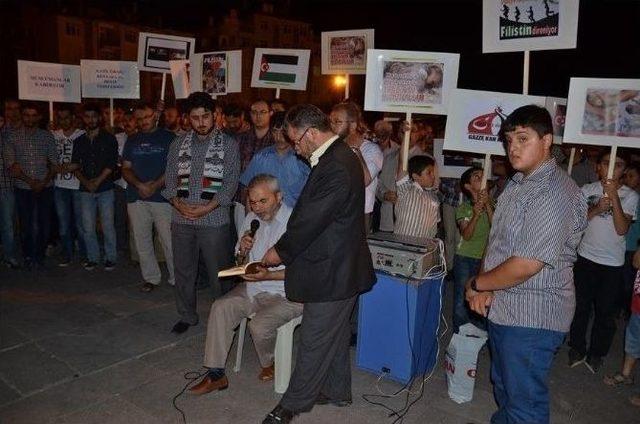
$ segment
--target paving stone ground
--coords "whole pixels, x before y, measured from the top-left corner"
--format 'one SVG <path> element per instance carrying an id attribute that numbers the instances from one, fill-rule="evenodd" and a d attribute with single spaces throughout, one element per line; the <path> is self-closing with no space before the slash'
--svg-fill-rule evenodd
<path id="1" fill-rule="evenodd" d="M 77 265 L 57 269 L 52 262 L 48 270 L 39 272 L 0 270 L 0 422 L 4 424 L 19 423 L 180 423 L 184 421 L 171 402 L 187 382 L 184 373 L 201 371 L 205 326 L 212 294 L 208 289 L 199 291 L 199 309 L 202 323 L 177 337 L 169 332 L 177 318 L 171 287 L 164 285 L 149 294 L 139 292 L 140 274 L 135 264 L 121 264 L 113 273 L 97 269 L 88 273 Z M 610 388 L 603 385 L 601 375 L 617 370 L 622 358 L 622 332 L 619 328 L 613 348 L 599 375 L 591 375 L 584 365 L 570 370 L 566 364 L 567 347 L 563 347 L 556 358 L 550 375 L 552 423 L 640 423 L 640 409 L 629 405 L 627 398 L 640 391 L 640 387 Z M 241 372 L 232 372 L 234 358 L 231 354 L 228 364 L 229 390 L 199 397 L 181 396 L 176 403 L 185 411 L 187 423 L 258 423 L 279 400 L 271 384 L 258 381 L 259 364 L 247 333 Z M 442 354 L 450 336 L 448 332 L 441 337 L 441 352 L 437 366 L 424 387 L 424 393 L 405 416 L 404 423 L 487 423 L 495 408 L 489 378 L 489 360 L 487 348 L 480 352 L 474 401 L 460 405 L 448 399 L 445 374 L 442 365 Z M 396 393 L 402 386 L 392 381 L 378 381 L 377 376 L 353 367 L 353 406 L 344 408 L 320 405 L 297 419 L 295 423 L 390 423 L 394 420 L 384 408 L 364 402 L 362 394 Z M 407 396 L 404 392 L 394 397 L 381 399 L 392 408 L 401 409 Z M 444 317 L 450 318 L 450 300 L 446 298 Z"/>

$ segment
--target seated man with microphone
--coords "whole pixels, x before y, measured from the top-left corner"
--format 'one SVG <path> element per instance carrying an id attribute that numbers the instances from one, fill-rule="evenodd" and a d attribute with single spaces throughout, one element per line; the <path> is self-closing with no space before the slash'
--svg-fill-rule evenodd
<path id="1" fill-rule="evenodd" d="M 245 281 L 213 303 L 209 315 L 205 348 L 204 366 L 210 369 L 207 375 L 196 385 L 188 390 L 192 394 L 204 394 L 212 391 L 226 389 L 229 383 L 225 373 L 226 360 L 233 341 L 234 331 L 244 317 L 252 317 L 248 324 L 262 369 L 258 377 L 262 381 L 271 381 L 274 375 L 274 351 L 277 328 L 294 318 L 302 314 L 303 305 L 286 300 L 284 286 L 284 266 L 274 268 L 260 268 L 257 273 L 243 275 Z M 261 260 L 267 250 L 274 245 L 285 231 L 292 210 L 282 202 L 282 196 L 277 179 L 271 175 L 261 174 L 254 177 L 248 185 L 248 198 L 251 212 L 246 215 L 241 231 L 243 235 L 236 245 L 236 253 L 241 263 Z"/>

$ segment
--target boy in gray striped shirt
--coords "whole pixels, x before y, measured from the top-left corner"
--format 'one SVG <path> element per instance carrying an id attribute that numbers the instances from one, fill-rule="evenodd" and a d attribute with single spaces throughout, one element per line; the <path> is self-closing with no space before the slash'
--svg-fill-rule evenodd
<path id="1" fill-rule="evenodd" d="M 498 200 L 481 273 L 467 282 L 466 297 L 474 311 L 488 317 L 489 342 L 492 353 L 491 374 L 494 386 L 494 393 L 499 409 L 492 417 L 491 423 L 549 423 L 549 406 L 547 378 L 554 355 L 569 329 L 575 308 L 575 295 L 573 283 L 573 266 L 579 241 L 587 224 L 587 208 L 586 199 L 572 179 L 555 162 L 550 153 L 552 142 L 552 121 L 546 109 L 533 105 L 517 108 L 502 124 L 501 134 L 506 141 L 509 160 L 516 172 Z"/>

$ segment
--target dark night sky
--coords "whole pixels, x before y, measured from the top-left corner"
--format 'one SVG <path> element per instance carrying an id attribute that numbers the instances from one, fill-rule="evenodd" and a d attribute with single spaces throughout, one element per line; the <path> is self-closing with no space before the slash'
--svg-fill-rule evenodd
<path id="1" fill-rule="evenodd" d="M 419 2 L 407 1 L 310 1 L 298 2 L 293 12 L 314 23 L 315 31 L 364 28 L 375 28 L 375 48 L 387 49 L 452 52 L 461 54 L 458 88 L 522 93 L 523 52 L 482 54 L 482 0 L 435 0 Z M 577 49 L 531 52 L 529 94 L 567 97 L 570 77 L 640 78 L 640 1 L 634 0 L 619 1 L 581 0 Z"/>

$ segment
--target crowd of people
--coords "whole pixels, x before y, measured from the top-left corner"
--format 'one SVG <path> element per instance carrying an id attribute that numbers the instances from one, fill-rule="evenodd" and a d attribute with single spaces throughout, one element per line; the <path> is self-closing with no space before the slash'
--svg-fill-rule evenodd
<path id="1" fill-rule="evenodd" d="M 546 377 L 554 352 L 569 333 L 569 366 L 585 365 L 594 374 L 599 371 L 612 343 L 619 315 L 630 317 L 626 332 L 625 359 L 621 372 L 603 379 L 607 385 L 631 384 L 633 366 L 640 355 L 640 278 L 635 278 L 638 266 L 640 157 L 631 151 L 616 156 L 612 178 L 606 179 L 611 158 L 607 150 L 577 145 L 570 177 L 567 172 L 569 148 L 554 146 L 548 112 L 532 106 L 519 109 L 507 118 L 502 129 L 509 160 L 495 159 L 487 187 L 482 187 L 483 169 L 472 165 L 458 178 L 439 178 L 432 142 L 443 131 L 425 119 L 408 123 L 382 119 L 369 126 L 359 105 L 351 101 L 340 102 L 325 113 L 312 105 L 287 106 L 283 101 L 254 100 L 248 106 L 218 103 L 205 93 L 194 93 L 179 107 L 141 101 L 129 108 L 110 109 L 88 101 L 79 108 L 57 103 L 53 117 L 44 124 L 38 104 L 6 99 L 0 126 L 0 231 L 4 267 L 39 271 L 51 265 L 50 254 L 56 252 L 57 266 L 66 267 L 76 262 L 90 272 L 114 270 L 126 254 L 140 265 L 141 291 L 151 293 L 164 279 L 159 261 L 166 264 L 165 282 L 173 286 L 179 319 L 171 331 L 179 334 L 200 323 L 196 308 L 197 287 L 203 281 L 215 290 L 208 322 L 204 364 L 209 372 L 189 392 L 203 394 L 229 387 L 224 367 L 237 325 L 246 317 L 262 368 L 257 378 L 267 382 L 274 377 L 273 352 L 277 327 L 300 315 L 304 316 L 297 366 L 286 394 L 264 422 L 285 422 L 316 404 L 329 403 L 340 406 L 351 403 L 348 328 L 357 295 L 371 288 L 375 278 L 365 239 L 368 232 L 385 231 L 406 237 L 443 238 L 453 302 L 453 331 L 468 322 L 489 331 L 494 386 L 498 405 L 497 422 L 548 422 Z M 218 270 L 255 261 L 263 263 L 240 282 L 218 279 Z M 404 171 L 400 145 L 409 131 L 409 160 Z M 528 371 L 529 353 L 538 351 L 535 373 Z M 594 317 L 590 337 L 586 335 L 592 310 Z M 640 396 L 631 400 L 640 407 Z"/>

